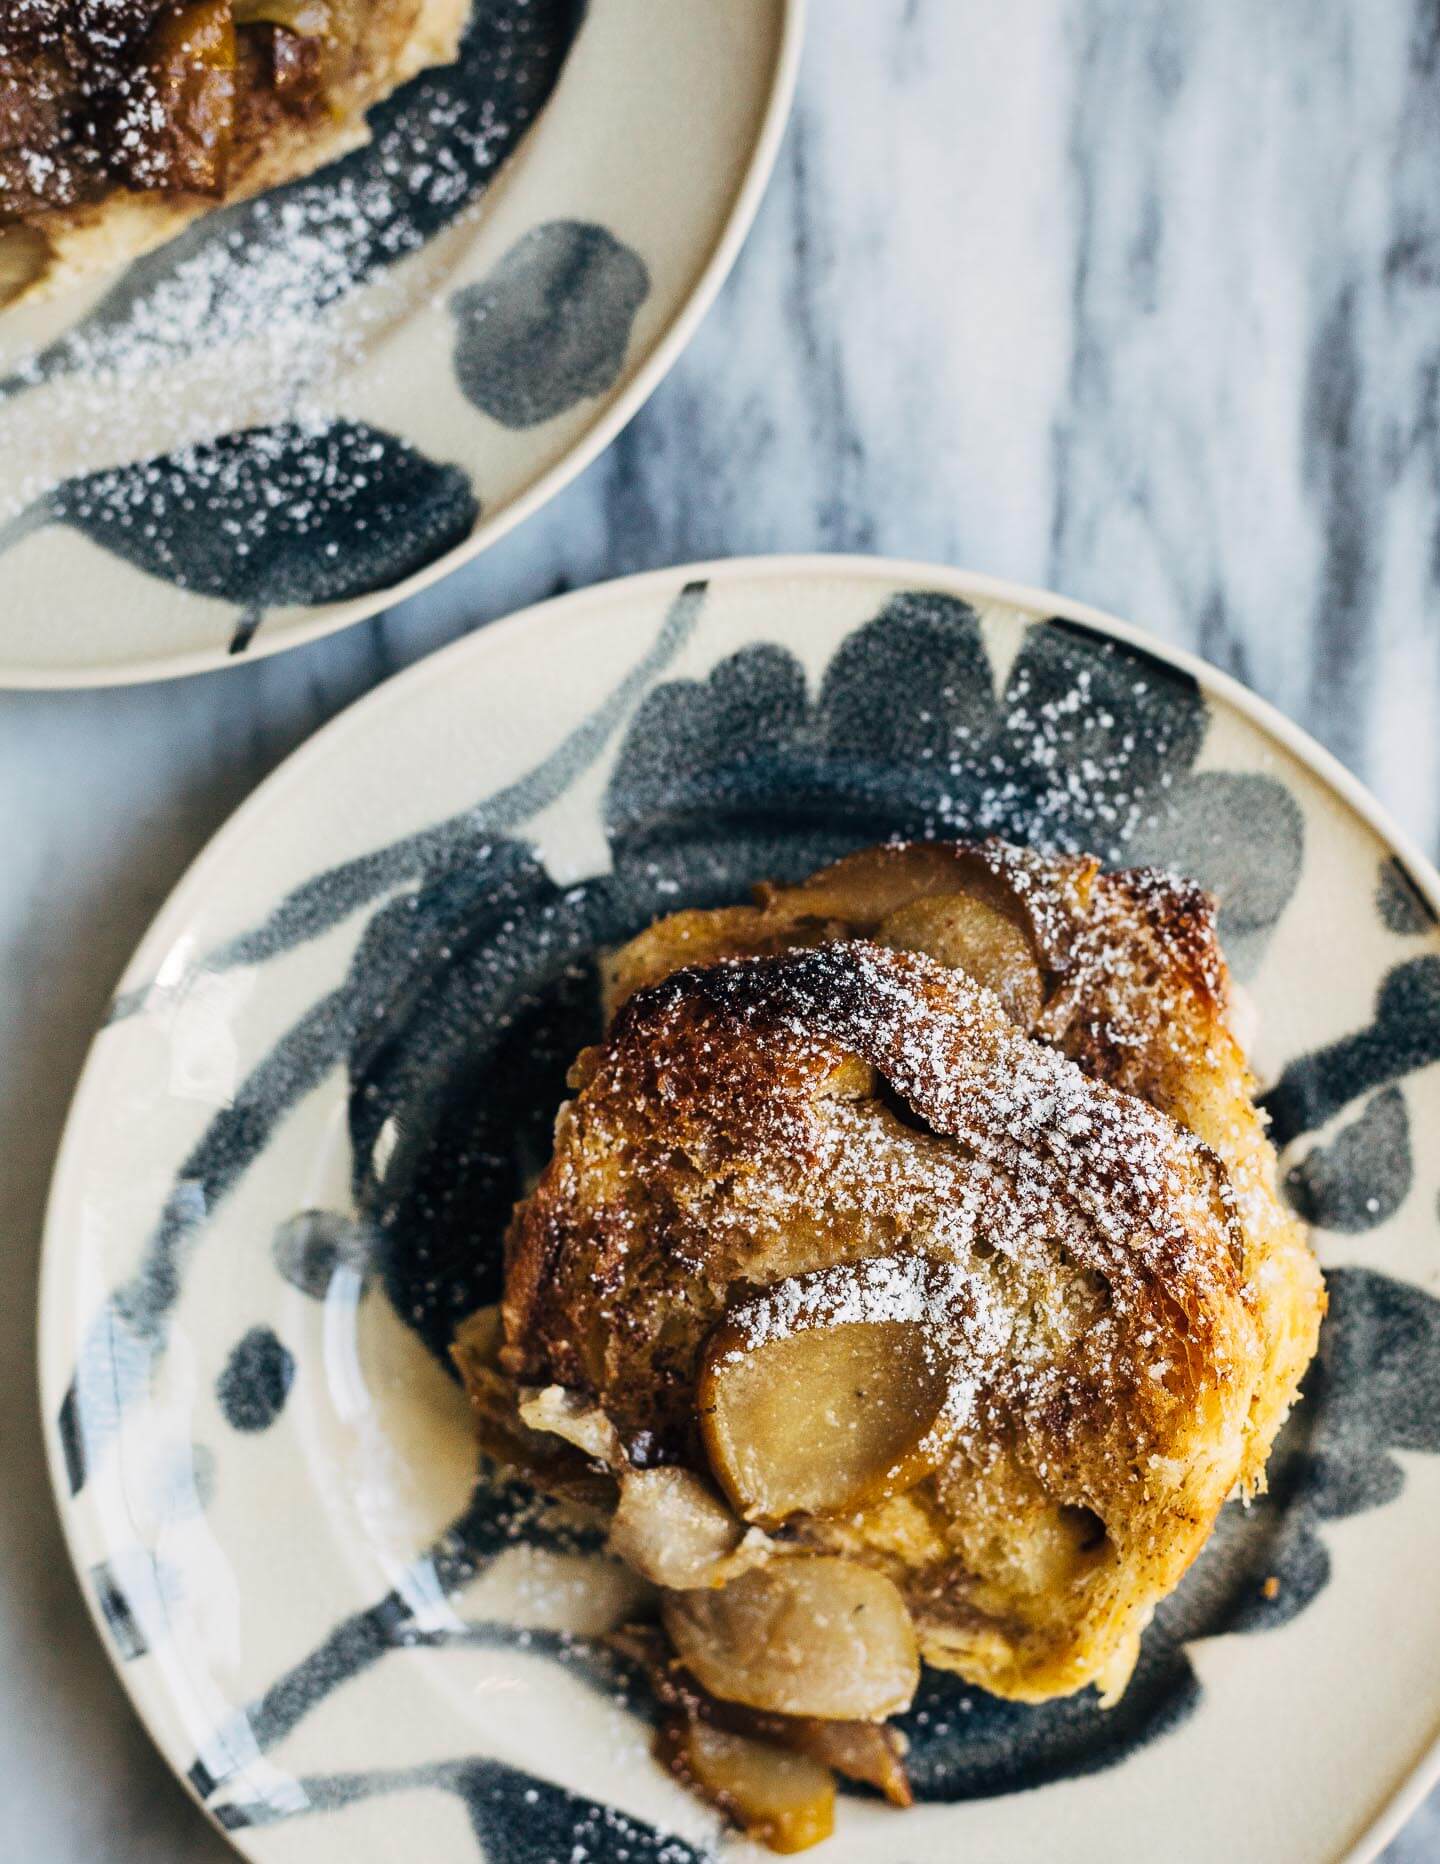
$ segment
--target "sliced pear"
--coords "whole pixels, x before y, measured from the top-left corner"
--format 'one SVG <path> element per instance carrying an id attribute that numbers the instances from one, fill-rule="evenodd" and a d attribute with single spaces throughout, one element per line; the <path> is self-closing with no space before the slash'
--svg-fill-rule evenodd
<path id="1" fill-rule="evenodd" d="M 999 993 L 1013 1019 L 1030 1029 L 1045 1000 L 1045 970 L 1064 970 L 1073 924 L 1088 896 L 1094 865 L 1083 861 L 946 843 L 905 843 L 872 848 L 842 859 L 795 887 L 762 886 L 757 893 L 767 913 L 822 918 L 894 948 L 919 952 L 966 972 Z"/>
<path id="2" fill-rule="evenodd" d="M 746 1835 L 781 1855 L 799 1852 L 830 1836 L 834 1827 L 835 1786 L 830 1771 L 810 1757 L 764 1740 L 722 1729 L 696 1717 L 672 1724 L 662 1740 L 661 1753 L 684 1783 L 696 1789 L 744 1830 Z"/>
<path id="3" fill-rule="evenodd" d="M 716 1697 L 780 1714 L 878 1722 L 908 1706 L 918 1682 L 919 1668 L 915 1632 L 898 1589 L 883 1575 L 854 1561 L 826 1556 L 780 1557 L 718 1589 L 667 1594 L 662 1604 L 663 1622 L 678 1655 L 703 1688 Z"/>
<path id="4" fill-rule="evenodd" d="M 913 1791 L 904 1765 L 905 1739 L 898 1730 L 868 1722 L 822 1720 L 815 1718 L 796 1718 L 784 1724 L 784 1734 L 780 1738 L 814 1760 L 849 1779 L 875 1786 L 892 1805 L 903 1809 L 913 1804 Z"/>
<path id="5" fill-rule="evenodd" d="M 121 160 L 129 175 L 144 185 L 159 175 L 166 188 L 218 195 L 224 191 L 235 132 L 237 48 L 230 0 L 185 0 L 183 5 L 159 12 L 144 44 L 148 93 L 141 121 L 123 138 Z"/>
<path id="6" fill-rule="evenodd" d="M 897 1729 L 871 1722 L 825 1720 L 763 1712 L 738 1703 L 722 1701 L 702 1690 L 691 1674 L 674 1658 L 659 1627 L 631 1624 L 612 1632 L 607 1640 L 613 1649 L 644 1669 L 668 1722 L 685 1717 L 702 1719 L 717 1727 L 792 1749 L 847 1777 L 876 1787 L 892 1805 L 903 1808 L 913 1804 L 913 1794 L 904 1765 L 907 1742 Z"/>
<path id="7" fill-rule="evenodd" d="M 621 1476 L 619 1502 L 610 1529 L 609 1550 L 652 1583 L 670 1589 L 691 1589 L 715 1584 L 744 1539 L 744 1526 L 697 1475 L 677 1467 L 629 1470 Z"/>
<path id="8" fill-rule="evenodd" d="M 1045 1004 L 1045 988 L 1028 933 L 1015 919 L 974 894 L 957 893 L 914 900 L 884 917 L 875 934 L 876 942 L 894 949 L 925 954 L 946 967 L 960 969 L 999 996 L 1008 1016 L 1025 1030 L 1033 1027 Z"/>
<path id="9" fill-rule="evenodd" d="M 592 1400 L 558 1385 L 541 1388 L 522 1389 L 519 1394 L 518 1413 L 526 1427 L 539 1434 L 552 1434 L 602 1465 L 612 1468 L 623 1467 L 626 1459 L 615 1427 L 603 1410 Z"/>
<path id="10" fill-rule="evenodd" d="M 886 1277 L 877 1263 L 794 1278 L 736 1307 L 707 1343 L 697 1393 L 702 1435 L 713 1471 L 737 1511 L 746 1519 L 773 1526 L 796 1514 L 832 1516 L 853 1511 L 910 1487 L 936 1465 L 944 1441 L 940 1421 L 953 1369 L 942 1338 L 924 1316 L 922 1303 L 910 1318 L 864 1318 L 867 1301 L 884 1314 Z M 918 1272 L 914 1265 L 895 1263 L 892 1272 L 901 1280 Z M 771 1316 L 784 1313 L 782 1327 Z"/>

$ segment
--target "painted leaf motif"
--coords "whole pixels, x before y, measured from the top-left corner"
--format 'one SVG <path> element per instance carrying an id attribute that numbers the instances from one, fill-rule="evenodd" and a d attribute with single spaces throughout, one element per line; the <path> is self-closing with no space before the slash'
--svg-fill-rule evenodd
<path id="1" fill-rule="evenodd" d="M 537 425 L 613 388 L 623 369 L 634 317 L 649 291 L 649 275 L 640 257 L 599 224 L 563 220 L 534 227 L 513 246 L 487 278 L 456 293 L 450 304 L 456 319 L 455 369 L 463 392 L 473 404 L 505 426 L 516 430 Z"/>
<path id="2" fill-rule="evenodd" d="M 46 496 L 42 509 L 50 522 L 66 524 L 132 566 L 187 590 L 236 603 L 246 612 L 231 652 L 243 649 L 266 608 L 340 601 L 384 589 L 436 559 L 468 537 L 480 510 L 467 477 L 459 468 L 434 462 L 406 441 L 365 424 L 340 421 L 316 433 L 291 423 L 243 430 L 169 454 L 69 480 Z"/>

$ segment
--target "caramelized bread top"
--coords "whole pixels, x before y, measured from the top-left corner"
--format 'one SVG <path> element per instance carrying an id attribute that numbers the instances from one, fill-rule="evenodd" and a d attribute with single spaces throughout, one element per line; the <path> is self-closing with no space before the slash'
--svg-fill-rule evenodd
<path id="1" fill-rule="evenodd" d="M 1035 1699 L 1095 1681 L 1122 1687 L 1153 1604 L 1178 1581 L 1232 1490 L 1254 1484 L 1314 1347 L 1324 1293 L 1302 1232 L 1282 1208 L 1246 1062 L 1235 1036 L 1211 903 L 1198 889 L 1147 869 L 1104 877 L 1091 860 L 1050 860 L 995 844 L 888 847 L 851 857 L 796 888 L 762 888 L 755 907 L 674 915 L 614 955 L 607 980 L 616 1012 L 606 1042 L 579 1057 L 549 1168 L 516 1213 L 508 1244 L 502 1368 L 519 1386 L 560 1386 L 605 1414 L 627 1465 L 691 1470 L 770 1536 L 770 1557 L 835 1553 L 879 1568 L 903 1592 L 925 1655 L 998 1692 Z M 929 1407 L 907 1436 L 904 1407 Z"/>

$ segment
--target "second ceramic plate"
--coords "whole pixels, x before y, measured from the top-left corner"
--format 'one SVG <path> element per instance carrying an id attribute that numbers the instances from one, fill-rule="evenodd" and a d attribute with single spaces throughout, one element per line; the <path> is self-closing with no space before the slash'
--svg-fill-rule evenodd
<path id="1" fill-rule="evenodd" d="M 169 676 L 306 641 L 376 611 L 483 548 L 552 495 L 617 433 L 676 357 L 733 261 L 774 158 L 799 60 L 801 0 L 719 0 L 667 6 L 636 0 L 478 0 L 457 63 L 422 74 L 371 114 L 372 142 L 312 176 L 213 215 L 89 295 L 0 317 L 0 687 L 90 684 Z"/>
<path id="2" fill-rule="evenodd" d="M 1156 1616 L 1126 1696 L 1107 1712 L 1091 1692 L 1036 1708 L 1002 1702 L 934 1673 L 905 1721 L 919 1806 L 903 1816 L 860 1796 L 844 1801 L 826 1864 L 1030 1858 L 1310 1864 L 1372 1849 L 1423 1781 L 1440 1715 L 1440 1313 L 1433 1246 L 1440 1145 L 1440 962 L 1435 879 L 1324 754 L 1230 682 L 1076 606 L 941 570 L 815 559 L 674 572 L 584 592 L 473 636 L 378 690 L 307 745 L 248 801 L 182 883 L 139 950 L 85 1070 L 57 1169 L 45 1247 L 42 1330 L 44 1408 L 64 1522 L 88 1599 L 133 1700 L 176 1770 L 245 1853 L 261 1860 L 491 1859 L 491 1864 L 696 1860 L 717 1837 L 708 1816 L 651 1761 L 642 1704 L 608 1663 L 599 1635 L 627 1606 L 623 1573 L 477 1469 L 466 1408 L 444 1362 L 454 1322 L 498 1289 L 500 1236 L 513 1198 L 544 1153 L 569 1058 L 595 1028 L 595 951 L 676 905 L 718 903 L 889 833 L 983 833 L 1175 865 L 1217 892 L 1226 946 L 1261 1015 L 1257 1059 L 1292 1198 L 1314 1224 L 1332 1302 L 1319 1358 L 1257 1504 L 1229 1507 L 1198 1566 Z"/>

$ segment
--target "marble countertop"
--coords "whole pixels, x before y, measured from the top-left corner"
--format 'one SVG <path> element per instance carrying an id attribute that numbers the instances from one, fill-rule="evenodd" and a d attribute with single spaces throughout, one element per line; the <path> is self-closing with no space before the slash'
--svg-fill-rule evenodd
<path id="1" fill-rule="evenodd" d="M 217 1859 L 233 1856 L 171 1780 L 127 1706 L 88 1624 L 64 1554 L 44 1474 L 34 1382 L 34 1282 L 46 1186 L 61 1124 L 92 1028 L 127 957 L 178 874 L 239 801 L 310 732 L 381 679 L 454 636 L 563 587 L 694 558 L 761 551 L 860 550 L 943 561 L 1054 588 L 1122 614 L 1232 671 L 1306 727 L 1362 777 L 1432 854 L 1440 846 L 1440 16 L 1431 0 L 1321 0 L 1259 8 L 1242 0 L 1187 6 L 1095 0 L 822 0 L 814 5 L 797 106 L 761 216 L 729 284 L 674 372 L 608 453 L 537 517 L 436 590 L 314 647 L 178 684 L 91 693 L 0 694 L 0 964 L 0 1226 L 15 1274 L 0 1315 L 4 1510 L 0 1510 L 0 1855 L 58 1864 Z M 1387 1856 L 1396 1864 L 1440 1858 L 1440 1798 L 1420 1812 Z"/>

